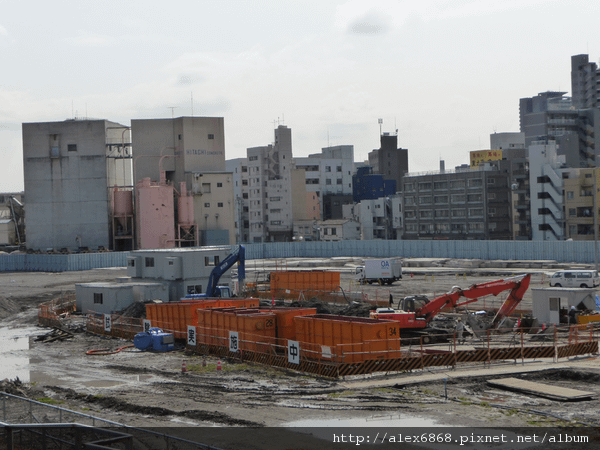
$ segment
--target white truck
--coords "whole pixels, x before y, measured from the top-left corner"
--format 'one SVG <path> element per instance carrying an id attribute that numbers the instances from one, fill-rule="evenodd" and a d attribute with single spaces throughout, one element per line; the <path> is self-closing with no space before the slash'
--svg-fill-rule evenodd
<path id="1" fill-rule="evenodd" d="M 402 264 L 400 258 L 382 258 L 380 259 L 371 259 L 365 260 L 365 265 L 357 267 L 355 278 L 360 284 L 366 284 L 379 283 L 380 285 L 387 284 L 389 285 L 402 278 Z"/>

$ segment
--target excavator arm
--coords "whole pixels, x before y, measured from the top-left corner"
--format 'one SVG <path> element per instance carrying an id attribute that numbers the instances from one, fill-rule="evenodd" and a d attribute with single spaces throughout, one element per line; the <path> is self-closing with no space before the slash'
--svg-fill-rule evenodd
<path id="1" fill-rule="evenodd" d="M 519 303 L 528 287 L 530 282 L 531 274 L 483 283 L 475 284 L 464 290 L 458 287 L 454 287 L 451 291 L 438 297 L 415 311 L 415 317 L 424 319 L 428 323 L 447 305 L 454 307 L 477 301 L 481 297 L 491 295 L 495 296 L 504 291 L 511 290 L 508 297 L 494 318 L 494 326 L 513 311 Z M 468 300 L 461 303 L 457 302 L 463 297 Z"/>

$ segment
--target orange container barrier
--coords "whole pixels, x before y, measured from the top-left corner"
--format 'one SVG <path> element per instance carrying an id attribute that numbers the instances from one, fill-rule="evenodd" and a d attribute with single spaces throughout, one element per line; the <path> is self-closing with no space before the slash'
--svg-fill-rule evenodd
<path id="1" fill-rule="evenodd" d="M 301 308 L 279 307 L 270 307 L 266 308 L 261 308 L 261 312 L 266 311 L 273 313 L 277 319 L 276 326 L 277 324 L 277 341 L 278 345 L 287 347 L 287 340 L 296 340 L 296 332 L 294 320 L 294 317 L 301 316 L 314 315 L 318 312 L 316 308 Z"/>
<path id="2" fill-rule="evenodd" d="M 315 290 L 318 291 L 335 291 L 340 285 L 340 272 L 328 271 L 281 271 L 271 272 L 270 277 L 271 290 L 272 294 L 281 294 L 288 290 L 293 291 Z"/>
<path id="3" fill-rule="evenodd" d="M 212 309 L 198 310 L 198 329 L 197 340 L 201 343 L 229 347 L 229 331 L 238 332 L 239 344 L 239 349 L 263 352 L 268 352 L 271 345 L 275 343 L 276 337 L 276 316 L 272 313 L 251 308 L 218 308 Z"/>
<path id="4" fill-rule="evenodd" d="M 215 299 L 162 303 L 146 304 L 146 319 L 151 321 L 151 327 L 158 327 L 166 331 L 174 333 L 174 337 L 180 339 L 185 339 L 187 335 L 187 325 L 197 325 L 197 310 L 224 307 L 237 307 L 258 306 L 259 299 L 243 299 L 229 298 L 227 299 Z"/>
<path id="5" fill-rule="evenodd" d="M 339 362 L 347 362 L 354 363 L 374 359 L 400 358 L 400 341 L 398 323 L 393 321 L 354 317 L 319 314 L 310 316 L 298 316 L 294 318 L 296 334 L 296 340 L 301 341 L 300 348 L 305 343 L 323 347 L 324 351 L 316 355 L 317 358 L 324 359 L 335 358 Z"/>

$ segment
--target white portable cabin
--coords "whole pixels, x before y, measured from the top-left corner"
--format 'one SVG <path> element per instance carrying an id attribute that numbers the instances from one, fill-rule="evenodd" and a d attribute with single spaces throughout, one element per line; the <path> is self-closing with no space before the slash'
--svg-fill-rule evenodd
<path id="1" fill-rule="evenodd" d="M 579 307 L 582 302 L 585 309 L 596 310 L 595 298 L 597 293 L 595 289 L 574 288 L 532 288 L 532 315 L 537 318 L 540 323 L 553 324 L 560 324 L 561 309 L 567 313 L 571 306 Z"/>

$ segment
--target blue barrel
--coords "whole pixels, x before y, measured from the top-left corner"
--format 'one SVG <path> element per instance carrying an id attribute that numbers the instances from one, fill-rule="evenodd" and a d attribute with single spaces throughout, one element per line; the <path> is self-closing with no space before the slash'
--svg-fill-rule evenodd
<path id="1" fill-rule="evenodd" d="M 134 338 L 134 346 L 138 349 L 142 350 L 146 350 L 151 348 L 153 344 L 153 339 L 152 337 L 149 333 L 145 332 L 141 332 L 143 333 L 138 333 Z"/>

